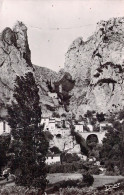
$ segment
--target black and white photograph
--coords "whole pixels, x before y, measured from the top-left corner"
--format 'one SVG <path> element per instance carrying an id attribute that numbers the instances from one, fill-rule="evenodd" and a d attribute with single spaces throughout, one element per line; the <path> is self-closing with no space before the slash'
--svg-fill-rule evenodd
<path id="1" fill-rule="evenodd" d="M 0 0 L 0 195 L 124 195 L 124 0 Z"/>

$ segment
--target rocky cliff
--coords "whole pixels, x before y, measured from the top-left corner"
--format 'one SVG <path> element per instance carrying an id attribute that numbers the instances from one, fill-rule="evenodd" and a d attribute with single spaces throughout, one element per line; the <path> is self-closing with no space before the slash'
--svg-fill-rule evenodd
<path id="1" fill-rule="evenodd" d="M 20 76 L 24 76 L 25 73 L 29 72 L 33 72 L 33 68 L 30 57 L 30 50 L 28 45 L 27 32 L 27 27 L 21 22 L 17 22 L 13 29 L 8 28 L 8 27 L 4 29 L 2 33 L 0 35 L 0 107 L 1 107 L 0 111 L 3 112 L 3 107 L 6 107 L 6 104 L 11 102 L 15 82 L 14 84 L 14 82 L 17 75 Z"/>
<path id="2" fill-rule="evenodd" d="M 103 112 L 105 113 L 113 111 L 117 111 L 123 108 L 124 104 L 124 43 L 124 18 L 114 18 L 107 21 L 100 21 L 97 25 L 96 31 L 85 43 L 82 37 L 77 38 L 71 45 L 68 50 L 66 54 L 65 61 L 65 68 L 64 66 L 65 71 L 71 73 L 72 77 L 75 81 L 75 86 L 71 93 L 70 109 L 78 115 L 82 114 L 88 110 L 94 110 L 98 112 Z"/>

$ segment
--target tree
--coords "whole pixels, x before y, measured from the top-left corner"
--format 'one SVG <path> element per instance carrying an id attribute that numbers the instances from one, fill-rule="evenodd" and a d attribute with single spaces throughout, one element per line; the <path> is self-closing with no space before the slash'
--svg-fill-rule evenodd
<path id="1" fill-rule="evenodd" d="M 0 174 L 2 174 L 2 168 L 7 165 L 7 159 L 8 161 L 7 154 L 9 148 L 10 140 L 10 136 L 9 135 L 7 136 L 2 136 L 1 134 L 0 139 Z"/>
<path id="2" fill-rule="evenodd" d="M 101 162 L 105 162 L 104 163 L 108 171 L 110 171 L 114 172 L 114 168 L 116 165 L 119 169 L 121 174 L 124 174 L 124 141 L 124 122 L 120 123 L 119 121 L 115 121 L 113 124 L 113 128 L 111 127 L 109 127 L 107 134 L 106 132 L 106 136 L 103 140 L 103 146 L 100 152 Z"/>
<path id="3" fill-rule="evenodd" d="M 51 149 L 49 150 L 55 154 L 60 154 L 61 152 L 59 148 L 55 146 L 51 147 L 53 148 L 49 148 Z"/>
<path id="4" fill-rule="evenodd" d="M 102 113 L 97 113 L 96 115 L 98 122 L 102 122 L 105 121 L 105 114 L 101 112 Z"/>
<path id="5" fill-rule="evenodd" d="M 45 136 L 40 126 L 41 114 L 41 108 L 39 105 L 39 101 L 38 88 L 36 84 L 32 73 L 28 73 L 23 77 L 17 76 L 15 83 L 16 83 L 14 90 L 14 95 L 15 100 L 13 101 L 11 106 L 8 106 L 8 122 L 12 130 L 11 132 L 14 140 L 13 139 L 12 145 L 14 145 L 13 150 L 15 157 L 12 159 L 11 168 L 13 172 L 17 171 L 17 184 L 30 187 L 31 186 L 37 187 L 43 190 L 45 189 L 47 180 L 46 181 L 45 159 L 48 149 L 48 143 L 45 138 Z"/>

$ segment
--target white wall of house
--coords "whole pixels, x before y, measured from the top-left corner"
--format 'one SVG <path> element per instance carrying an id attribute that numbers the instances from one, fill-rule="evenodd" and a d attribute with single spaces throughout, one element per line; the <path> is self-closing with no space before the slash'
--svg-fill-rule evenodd
<path id="1" fill-rule="evenodd" d="M 75 127 L 75 131 L 80 133 L 83 132 L 83 124 L 76 124 Z"/>
<path id="2" fill-rule="evenodd" d="M 4 133 L 10 133 L 10 126 L 6 123 L 8 122 L 0 121 L 0 135 Z"/>
<path id="3" fill-rule="evenodd" d="M 60 163 L 61 162 L 60 157 L 60 155 L 54 155 L 56 156 L 52 155 L 54 156 L 48 156 L 46 159 L 46 164 L 51 165 L 49 164 Z"/>

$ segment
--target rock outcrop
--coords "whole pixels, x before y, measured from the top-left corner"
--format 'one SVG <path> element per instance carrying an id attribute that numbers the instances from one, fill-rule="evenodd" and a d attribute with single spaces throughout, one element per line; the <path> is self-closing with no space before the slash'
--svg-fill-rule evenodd
<path id="1" fill-rule="evenodd" d="M 113 111 L 117 111 L 123 108 L 124 104 L 124 43 L 124 18 L 114 18 L 107 21 L 102 21 L 97 24 L 97 28 L 95 33 L 84 43 L 82 36 L 75 40 L 69 48 L 66 54 L 65 64 L 64 71 L 71 73 L 72 77 L 75 81 L 75 86 L 71 93 L 72 96 L 70 102 L 70 110 L 77 114 L 77 115 L 85 113 L 88 110 L 94 110 L 98 112 L 103 112 L 105 113 Z"/>
<path id="2" fill-rule="evenodd" d="M 13 29 L 13 30 L 7 27 L 3 31 L 0 35 L 0 105 L 2 110 L 2 107 L 6 107 L 6 104 L 10 103 L 13 97 L 13 91 L 15 83 L 14 82 L 17 75 L 20 76 L 24 76 L 25 73 L 29 72 L 33 72 L 33 68 L 30 57 L 30 50 L 28 44 L 27 33 L 27 29 L 25 25 L 21 22 L 17 22 L 17 23 Z"/>

